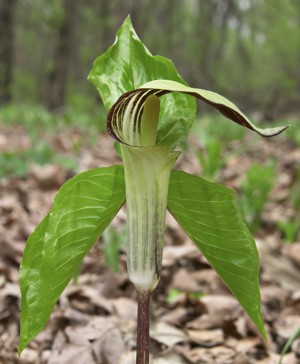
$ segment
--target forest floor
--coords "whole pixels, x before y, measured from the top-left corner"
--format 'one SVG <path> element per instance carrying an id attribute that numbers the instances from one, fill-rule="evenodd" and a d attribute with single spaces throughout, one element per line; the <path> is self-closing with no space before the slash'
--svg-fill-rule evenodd
<path id="1" fill-rule="evenodd" d="M 162 276 L 158 287 L 153 294 L 151 305 L 151 332 L 150 348 L 155 364 L 278 364 L 280 353 L 285 343 L 300 326 L 300 241 L 290 244 L 286 243 L 278 227 L 278 222 L 294 219 L 297 213 L 290 200 L 290 191 L 295 188 L 296 171 L 300 169 L 300 148 L 292 141 L 283 136 L 264 140 L 248 131 L 244 140 L 229 142 L 225 149 L 229 156 L 220 170 L 218 181 L 240 193 L 242 181 L 248 168 L 255 162 L 264 165 L 270 158 L 276 161 L 274 184 L 261 215 L 259 227 L 254 235 L 260 253 L 262 310 L 268 336 L 267 343 L 262 339 L 244 311 L 203 257 L 169 214 L 167 218 Z M 134 363 L 136 333 L 136 294 L 126 274 L 126 256 L 123 247 L 120 252 L 119 272 L 113 272 L 104 259 L 104 239 L 99 239 L 84 260 L 77 284 L 71 282 L 61 297 L 46 328 L 26 348 L 19 359 L 17 354 L 20 294 L 18 283 L 18 269 L 27 237 L 49 209 L 59 186 L 75 173 L 56 163 L 43 165 L 31 164 L 26 175 L 21 177 L 12 176 L 0 178 L 0 363 L 44 364 L 91 364 Z M 113 140 L 100 133 L 92 146 L 76 129 L 68 128 L 55 134 L 43 135 L 45 141 L 64 156 L 71 157 L 76 149 L 77 171 L 120 163 L 113 146 Z M 17 150 L 24 151 L 30 147 L 31 140 L 26 130 L 19 126 L 5 126 L 0 126 L 0 153 Z M 201 174 L 201 167 L 193 152 L 201 147 L 199 140 L 192 135 L 189 140 L 190 149 L 181 155 L 176 167 L 193 174 Z M 126 213 L 123 208 L 113 222 L 115 237 L 106 237 L 114 245 L 114 240 L 124 236 L 123 226 L 126 221 Z M 296 339 L 285 357 L 282 364 L 300 364 L 300 339 Z M 229 153 L 233 150 L 243 150 L 243 153 Z M 79 143 L 81 148 L 74 148 Z"/>

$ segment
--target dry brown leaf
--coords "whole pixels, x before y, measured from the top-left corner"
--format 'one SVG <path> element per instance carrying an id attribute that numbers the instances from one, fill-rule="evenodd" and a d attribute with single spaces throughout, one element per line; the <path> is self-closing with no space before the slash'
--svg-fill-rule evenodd
<path id="1" fill-rule="evenodd" d="M 193 278 L 188 271 L 184 268 L 182 268 L 177 271 L 174 275 L 172 281 L 171 286 L 184 292 L 192 292 L 196 291 L 196 292 L 200 290 L 200 286 L 195 278 Z"/>
<path id="2" fill-rule="evenodd" d="M 300 338 L 299 338 L 295 340 L 292 344 L 291 348 L 292 350 L 295 354 L 297 358 L 300 358 Z"/>
<path id="3" fill-rule="evenodd" d="M 83 311 L 89 312 L 93 312 L 93 307 L 97 307 L 102 309 L 108 313 L 113 313 L 113 306 L 111 301 L 103 296 L 96 287 L 92 286 L 84 285 L 82 283 L 80 279 L 79 285 L 74 286 L 70 287 L 67 292 L 68 296 L 73 296 L 72 303 L 76 308 L 82 307 Z M 80 297 L 80 300 L 74 305 L 76 296 Z M 82 299 L 83 298 L 87 299 L 84 302 Z M 85 306 L 85 310 L 83 309 Z"/>
<path id="4" fill-rule="evenodd" d="M 298 243 L 294 243 L 291 245 L 286 245 L 283 250 L 284 254 L 290 259 L 300 268 L 300 242 L 296 242 Z"/>
<path id="5" fill-rule="evenodd" d="M 83 346 L 88 348 L 88 352 L 93 351 L 95 356 L 99 362 L 115 363 L 119 360 L 125 349 L 121 334 L 119 330 L 112 321 L 102 317 L 95 317 L 90 320 L 89 325 L 82 327 L 74 327 L 70 326 L 66 328 L 65 332 L 69 343 L 76 346 Z"/>
<path id="6" fill-rule="evenodd" d="M 42 165 L 44 166 L 33 164 L 32 164 L 29 171 L 30 175 L 36 182 L 39 187 L 45 189 L 51 188 L 55 188 L 60 186 L 64 183 L 66 174 L 65 172 L 60 166 L 52 164 Z"/>
<path id="7" fill-rule="evenodd" d="M 187 350 L 183 352 L 184 356 L 193 364 L 245 364 L 247 363 L 242 363 L 235 360 L 237 357 L 240 361 L 240 356 L 233 349 L 222 346 L 218 346 L 210 349 L 204 348 L 198 348 Z"/>
<path id="8" fill-rule="evenodd" d="M 274 326 L 278 335 L 282 338 L 286 340 L 288 340 L 293 334 L 296 330 L 300 328 L 300 317 L 297 313 L 297 315 L 282 315 L 274 324 Z"/>
<path id="9" fill-rule="evenodd" d="M 184 323 L 187 319 L 189 315 L 186 308 L 181 306 L 177 307 L 174 308 L 174 309 L 167 311 L 167 313 L 162 316 L 159 317 L 159 320 L 166 323 L 176 325 L 174 326 L 179 326 L 179 325 Z"/>
<path id="10" fill-rule="evenodd" d="M 261 360 L 256 361 L 255 364 L 277 364 L 279 363 L 280 355 L 275 353 L 272 353 L 271 351 L 267 357 Z M 283 358 L 282 364 L 299 364 L 299 360 L 296 359 L 293 353 L 288 353 L 290 354 L 285 355 L 284 360 Z"/>
<path id="11" fill-rule="evenodd" d="M 218 275 L 213 269 L 209 268 L 210 269 L 203 269 L 192 272 L 191 271 L 191 276 L 195 279 L 196 279 L 202 291 L 207 294 L 213 294 L 216 292 L 221 293 L 226 292 L 228 291 L 224 284 Z"/>
<path id="12" fill-rule="evenodd" d="M 23 352 L 22 353 L 22 357 L 21 362 L 24 363 L 36 363 L 38 360 L 38 352 L 35 350 L 29 348 L 25 348 Z"/>
<path id="13" fill-rule="evenodd" d="M 257 337 L 249 337 L 242 339 L 228 338 L 226 341 L 226 346 L 236 350 L 237 353 L 241 354 L 245 357 L 256 355 L 252 353 L 254 353 L 257 351 L 257 347 L 260 347 L 261 343 L 261 339 Z"/>
<path id="14" fill-rule="evenodd" d="M 120 297 L 120 298 L 112 300 L 111 301 L 112 305 L 115 310 L 117 314 L 117 315 L 124 319 L 131 320 L 136 320 L 137 314 L 137 303 L 134 301 L 124 297 Z"/>
<path id="15" fill-rule="evenodd" d="M 261 296 L 263 312 L 263 315 L 266 320 L 272 321 L 278 318 L 278 313 L 284 306 L 288 297 L 288 293 L 280 287 L 279 287 L 275 285 L 270 285 L 266 286 L 262 286 L 261 289 Z"/>
<path id="16" fill-rule="evenodd" d="M 154 357 L 153 364 L 168 364 L 172 363 L 177 364 L 189 364 L 184 358 L 173 350 L 171 350 L 157 358 L 155 358 Z"/>
<path id="17" fill-rule="evenodd" d="M 258 246 L 260 247 L 261 263 L 263 267 L 263 276 L 265 280 L 274 280 L 279 283 L 281 287 L 289 291 L 295 291 L 300 290 L 300 282 L 299 277 L 300 273 L 300 269 L 296 267 L 290 260 L 290 259 L 282 255 L 281 252 L 272 249 L 268 244 L 267 240 L 263 245 L 262 241 Z"/>
<path id="18" fill-rule="evenodd" d="M 205 347 L 212 347 L 223 343 L 224 341 L 224 335 L 223 331 L 219 329 L 214 329 L 216 330 L 188 330 L 187 333 L 190 340 L 195 343 Z"/>
<path id="19" fill-rule="evenodd" d="M 120 364 L 135 364 L 136 360 L 136 352 L 134 351 L 130 351 L 132 352 L 127 352 L 123 353 L 120 359 Z"/>
<path id="20" fill-rule="evenodd" d="M 236 299 L 230 296 L 216 295 L 207 295 L 200 299 L 201 303 L 205 306 L 207 313 L 202 315 L 194 320 L 189 322 L 187 326 L 191 329 L 201 330 L 218 328 L 223 327 L 225 322 L 237 318 L 242 310 L 239 304 Z"/>
<path id="21" fill-rule="evenodd" d="M 97 364 L 94 359 L 91 347 L 82 346 L 78 345 L 66 344 L 58 351 L 52 351 L 48 364 L 81 364 L 85 363 L 92 364 Z"/>
<path id="22" fill-rule="evenodd" d="M 162 322 L 158 322 L 151 326 L 150 331 L 150 337 L 160 343 L 168 347 L 172 347 L 177 344 L 183 342 L 188 341 L 188 338 L 186 334 L 182 331 L 173 326 L 170 325 Z"/>
<path id="23" fill-rule="evenodd" d="M 195 246 L 191 243 L 185 243 L 187 244 L 176 246 L 166 246 L 164 247 L 163 256 L 163 267 L 168 267 L 173 266 L 177 264 L 179 260 L 188 259 L 192 259 L 196 256 L 200 257 L 199 256 L 199 252 Z"/>

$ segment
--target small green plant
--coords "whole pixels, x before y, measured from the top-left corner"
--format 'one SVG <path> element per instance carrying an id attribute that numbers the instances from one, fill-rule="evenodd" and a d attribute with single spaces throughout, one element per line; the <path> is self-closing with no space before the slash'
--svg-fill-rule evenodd
<path id="1" fill-rule="evenodd" d="M 222 116 L 223 115 L 212 113 L 214 114 L 208 114 L 199 118 L 198 122 L 194 124 L 191 131 L 204 146 L 207 142 L 212 139 L 217 140 L 225 147 L 231 142 L 236 141 L 242 141 L 244 138 L 246 130 L 238 125 L 233 125 L 229 128 L 227 123 Z"/>
<path id="2" fill-rule="evenodd" d="M 39 105 L 31 104 L 8 104 L 0 108 L 0 123 L 7 125 L 20 125 L 25 128 L 31 138 L 32 142 L 34 143 L 40 140 L 40 135 L 45 133 L 46 130 L 49 134 L 56 132 L 59 126 L 66 125 L 78 128 L 88 134 L 89 138 L 94 138 L 98 131 L 104 131 L 105 117 L 103 108 L 96 108 L 95 103 L 88 98 L 80 96 L 82 97 L 80 98 L 73 97 L 68 100 L 68 105 L 60 114 L 53 114 L 43 107 Z"/>
<path id="3" fill-rule="evenodd" d="M 183 172 L 171 170 L 181 152 L 174 148 L 187 138 L 195 117 L 195 97 L 212 106 L 232 121 L 265 136 L 273 136 L 283 131 L 286 127 L 263 129 L 256 128 L 234 104 L 218 94 L 205 90 L 188 87 L 169 60 L 160 56 L 152 56 L 135 33 L 128 17 L 118 32 L 115 43 L 95 61 L 89 80 L 97 87 L 107 112 L 107 130 L 119 145 L 124 164 L 90 170 L 79 174 L 64 184 L 57 193 L 52 208 L 27 241 L 20 270 L 21 304 L 21 330 L 19 346 L 20 353 L 45 325 L 59 297 L 90 248 L 107 227 L 126 200 L 128 217 L 127 262 L 129 277 L 137 291 L 138 310 L 137 321 L 137 364 L 149 364 L 149 306 L 151 294 L 159 282 L 161 271 L 165 219 L 167 208 L 234 294 L 264 337 L 266 336 L 260 309 L 259 274 L 259 262 L 258 253 L 253 239 L 242 219 L 234 192 L 223 186 Z"/>
<path id="4" fill-rule="evenodd" d="M 269 194 L 274 184 L 275 168 L 274 164 L 273 163 L 266 165 L 254 164 L 249 168 L 243 181 L 241 187 L 241 192 L 240 201 L 245 220 L 249 227 L 252 232 L 256 231 L 259 227 L 260 222 L 260 218 L 264 208 L 267 201 L 268 194 Z"/>
<path id="5" fill-rule="evenodd" d="M 58 123 L 58 119 L 52 114 L 44 108 L 42 106 L 26 104 L 17 105 L 13 104 L 8 104 L 0 108 L 0 122 L 9 125 L 22 125 L 27 131 L 31 138 L 33 142 L 39 141 L 39 134 L 42 129 L 43 132 L 53 130 L 57 130 Z"/>
<path id="6" fill-rule="evenodd" d="M 295 330 L 295 331 L 286 343 L 282 350 L 280 357 L 279 363 L 277 364 L 282 364 L 283 358 L 284 360 L 284 355 L 288 352 L 294 341 L 299 337 L 300 337 L 300 328 L 299 328 Z"/>
<path id="7" fill-rule="evenodd" d="M 300 147 L 300 125 L 299 121 L 295 121 L 293 124 L 293 128 L 289 130 L 288 129 L 287 135 L 290 140 L 294 141 L 297 146 Z"/>
<path id="8" fill-rule="evenodd" d="M 71 170 L 75 170 L 77 165 L 76 161 L 75 159 L 56 152 L 46 143 L 36 143 L 35 145 L 27 150 L 17 151 L 12 151 L 4 152 L 0 154 L 0 178 L 11 176 L 15 176 L 22 177 L 27 175 L 30 163 L 35 163 L 40 165 L 44 165 L 48 163 L 54 163 Z"/>
<path id="9" fill-rule="evenodd" d="M 224 165 L 228 154 L 225 159 L 224 152 L 225 148 L 229 145 L 230 142 L 243 140 L 245 132 L 244 128 L 241 128 L 237 125 L 233 125 L 230 129 L 219 115 L 207 115 L 198 120 L 200 122 L 193 125 L 192 132 L 199 141 L 202 150 L 198 151 L 197 154 L 198 159 L 201 166 L 201 176 L 210 180 L 218 180 L 219 174 L 221 169 Z M 230 153 L 236 153 L 238 152 L 235 148 L 235 151 Z"/>
<path id="10" fill-rule="evenodd" d="M 16 151 L 6 151 L 8 152 L 4 152 L 0 153 L 0 178 L 3 178 L 7 176 L 12 176 L 12 175 L 16 176 L 21 177 L 27 174 L 28 169 L 27 166 L 26 157 L 25 159 L 24 153 L 20 153 Z"/>
<path id="11" fill-rule="evenodd" d="M 296 213 L 300 214 L 300 170 L 299 168 L 296 172 L 295 178 L 290 192 L 290 199 L 293 207 L 296 211 Z"/>
<path id="12" fill-rule="evenodd" d="M 186 297 L 190 299 L 198 299 L 206 295 L 202 292 L 189 292 L 187 293 L 178 289 L 170 289 L 166 297 L 166 301 L 168 304 L 172 304 L 180 295 L 185 294 L 186 294 Z"/>
<path id="13" fill-rule="evenodd" d="M 279 222 L 278 224 L 279 228 L 283 234 L 283 236 L 286 242 L 290 243 L 294 243 L 297 239 L 298 235 L 300 231 L 300 223 L 293 220 L 294 219 L 289 219 L 288 221 L 284 222 Z"/>
<path id="14" fill-rule="evenodd" d="M 217 178 L 220 170 L 224 164 L 224 160 L 222 157 L 222 145 L 219 141 L 215 139 L 211 139 L 206 143 L 205 147 L 205 151 L 201 151 L 197 153 L 198 158 L 202 168 L 203 174 L 202 172 L 203 177 L 209 180 L 213 180 Z"/>
<path id="15" fill-rule="evenodd" d="M 172 304 L 176 299 L 177 298 L 182 294 L 182 291 L 178 289 L 170 289 L 167 294 L 166 298 L 166 302 L 169 304 Z"/>
<path id="16" fill-rule="evenodd" d="M 294 216 L 286 221 L 281 221 L 277 223 L 279 227 L 282 232 L 285 239 L 288 243 L 292 243 L 296 241 L 300 238 L 300 169 L 296 173 L 292 186 L 290 190 L 289 199 L 294 210 Z"/>
<path id="17" fill-rule="evenodd" d="M 104 245 L 104 257 L 106 265 L 110 267 L 114 272 L 118 272 L 119 270 L 119 257 L 121 249 L 125 244 L 125 238 L 124 229 L 120 232 L 118 232 L 115 228 L 110 225 L 105 231 L 103 234 L 102 238 Z"/>

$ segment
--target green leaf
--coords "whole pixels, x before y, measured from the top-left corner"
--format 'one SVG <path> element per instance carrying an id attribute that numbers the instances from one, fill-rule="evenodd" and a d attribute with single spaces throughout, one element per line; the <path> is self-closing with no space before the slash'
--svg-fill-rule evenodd
<path id="1" fill-rule="evenodd" d="M 114 217 L 124 202 L 125 198 L 124 172 L 122 166 L 111 166 L 113 167 L 95 169 L 79 174 L 64 184 L 57 193 L 52 209 L 28 239 L 20 269 L 20 284 L 22 297 L 21 304 L 21 329 L 19 347 L 20 354 L 30 341 L 44 328 L 59 297 L 80 265 L 83 258 Z"/>
<path id="2" fill-rule="evenodd" d="M 278 134 L 285 130 L 288 126 L 264 129 L 258 128 L 231 102 L 225 98 L 213 92 L 205 90 L 188 87 L 178 82 L 167 80 L 157 80 L 146 83 L 138 89 L 123 94 L 111 108 L 108 114 L 107 121 L 107 128 L 109 133 L 120 142 L 134 146 L 138 146 L 142 145 L 142 131 L 145 130 L 143 113 L 147 105 L 147 100 L 154 96 L 158 97 L 165 96 L 170 93 L 182 93 L 190 95 L 202 100 L 215 108 L 228 118 L 238 124 L 254 131 L 263 136 L 273 136 Z M 167 130 L 159 130 L 166 133 L 163 138 L 157 139 L 157 144 L 166 144 L 172 148 L 182 141 L 183 133 L 178 140 L 174 139 L 178 134 L 172 131 L 170 140 Z M 175 118 L 173 126 L 175 131 L 178 122 Z M 186 112 L 186 105 L 182 104 L 182 111 Z M 168 107 L 172 110 L 172 104 Z M 182 127 L 179 121 L 179 129 Z M 150 118 L 146 118 L 148 122 Z"/>
<path id="3" fill-rule="evenodd" d="M 240 125 L 252 130 L 263 136 L 267 137 L 276 135 L 280 133 L 289 127 L 289 125 L 281 127 L 269 128 L 264 129 L 258 128 L 245 116 L 237 106 L 230 101 L 224 97 L 216 93 L 207 90 L 189 87 L 177 82 L 166 80 L 156 80 L 147 83 L 140 87 L 146 92 L 150 90 L 154 93 L 158 91 L 161 92 L 178 92 L 187 94 L 195 97 L 203 101 L 217 109 L 221 113 L 226 117 Z"/>
<path id="4" fill-rule="evenodd" d="M 97 88 L 107 111 L 112 107 L 115 102 L 125 93 L 137 89 L 147 82 L 159 79 L 166 79 L 175 81 L 181 84 L 185 85 L 185 81 L 180 77 L 176 69 L 171 61 L 161 56 L 153 56 L 140 40 L 133 28 L 129 16 L 118 31 L 115 43 L 103 54 L 97 58 L 90 73 L 88 78 Z M 160 114 L 157 137 L 157 143 L 172 146 L 176 145 L 185 139 L 194 121 L 196 105 L 194 99 L 184 94 L 177 94 L 166 95 L 161 99 Z"/>
<path id="5" fill-rule="evenodd" d="M 242 219 L 234 192 L 224 186 L 209 182 L 199 177 L 193 176 L 181 171 L 172 171 L 170 180 L 168 200 L 168 209 L 226 284 L 233 294 L 239 301 L 265 338 L 266 337 L 260 307 L 259 274 L 259 256 L 253 239 Z"/>
<path id="6" fill-rule="evenodd" d="M 300 337 L 300 328 L 298 328 L 292 335 L 289 339 L 284 346 L 280 355 L 280 359 L 278 364 L 282 364 L 283 358 L 284 360 L 284 355 L 288 352 L 294 341 L 299 337 Z"/>

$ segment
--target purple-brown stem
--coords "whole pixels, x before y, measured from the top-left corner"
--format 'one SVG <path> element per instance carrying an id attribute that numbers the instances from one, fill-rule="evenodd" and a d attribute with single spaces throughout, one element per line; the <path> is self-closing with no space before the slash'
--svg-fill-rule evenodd
<path id="1" fill-rule="evenodd" d="M 137 347 L 136 364 L 149 364 L 149 308 L 151 293 L 150 291 L 138 291 L 137 301 L 138 301 L 137 327 Z"/>

